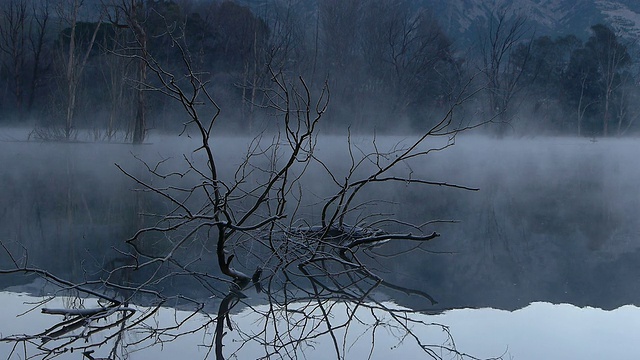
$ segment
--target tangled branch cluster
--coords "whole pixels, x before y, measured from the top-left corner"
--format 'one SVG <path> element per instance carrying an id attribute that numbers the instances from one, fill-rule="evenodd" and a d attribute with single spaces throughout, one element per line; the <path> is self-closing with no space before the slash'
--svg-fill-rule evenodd
<path id="1" fill-rule="evenodd" d="M 45 271 L 26 267 L 24 260 L 12 257 L 14 266 L 2 273 L 33 272 L 59 286 L 58 294 L 68 296 L 71 292 L 100 299 L 100 304 L 85 310 L 74 308 L 42 310 L 47 314 L 63 315 L 66 320 L 39 334 L 4 337 L 0 341 L 35 345 L 38 355 L 50 357 L 81 350 L 85 358 L 94 359 L 94 352 L 110 345 L 109 358 L 126 357 L 126 351 L 136 351 L 198 333 L 207 341 L 204 357 L 214 354 L 217 359 L 241 356 L 250 343 L 259 344 L 260 358 L 298 358 L 324 338 L 329 340 L 336 358 L 344 358 L 353 344 L 369 337 L 369 357 L 373 357 L 378 334 L 383 328 L 396 337 L 398 344 L 410 341 L 427 356 L 437 359 L 448 356 L 470 358 L 458 351 L 445 326 L 424 321 L 417 312 L 379 300 L 381 292 L 400 292 L 424 298 L 425 303 L 436 304 L 436 300 L 424 290 L 403 287 L 386 281 L 375 266 L 376 248 L 402 242 L 426 243 L 440 236 L 423 225 L 410 224 L 374 210 L 376 203 L 363 196 L 370 186 L 402 182 L 413 187 L 434 185 L 466 189 L 472 188 L 413 177 L 408 165 L 405 175 L 395 170 L 401 166 L 453 145 L 456 134 L 479 124 L 454 123 L 454 108 L 466 98 L 456 97 L 450 110 L 441 121 L 407 144 L 398 144 L 389 151 L 382 151 L 374 136 L 371 151 L 353 144 L 351 135 L 347 136 L 346 174 L 338 171 L 316 153 L 320 123 L 329 106 L 330 92 L 326 84 L 315 96 L 302 77 L 291 83 L 284 74 L 271 70 L 272 87 L 264 91 L 280 130 L 270 137 L 266 132 L 253 138 L 235 171 L 221 175 L 221 164 L 228 160 L 216 158 L 216 131 L 221 111 L 202 76 L 192 67 L 188 53 L 183 49 L 184 75 L 173 74 L 148 55 L 129 55 L 143 61 L 156 80 L 155 85 L 143 84 L 147 90 L 159 91 L 181 103 L 187 116 L 183 134 L 196 135 L 199 145 L 190 156 L 184 155 L 184 169 L 164 171 L 164 160 L 156 164 L 143 163 L 149 174 L 144 178 L 118 166 L 142 191 L 161 198 L 167 213 L 146 215 L 148 223 L 127 241 L 130 250 L 119 253 L 123 264 L 106 270 L 99 280 L 69 282 Z M 321 177 L 310 181 L 325 181 L 333 191 L 327 195 L 312 194 L 306 186 L 312 169 L 320 169 Z M 239 305 L 260 317 L 250 331 L 233 323 Z M 167 325 L 155 320 L 167 305 L 187 312 Z M 186 281 L 198 291 L 172 293 L 167 285 Z M 433 342 L 422 330 L 431 326 L 444 331 L 445 337 Z M 429 146 L 426 141 L 442 136 L 447 140 L 439 146 Z M 311 208 L 320 210 L 317 218 L 305 213 Z M 172 44 L 182 50 L 179 36 Z M 368 330 L 352 330 L 356 323 Z M 138 281 L 131 281 L 131 274 L 138 274 Z M 230 340 L 231 336 L 241 341 L 239 345 Z M 137 334 L 132 341 L 125 334 Z"/>

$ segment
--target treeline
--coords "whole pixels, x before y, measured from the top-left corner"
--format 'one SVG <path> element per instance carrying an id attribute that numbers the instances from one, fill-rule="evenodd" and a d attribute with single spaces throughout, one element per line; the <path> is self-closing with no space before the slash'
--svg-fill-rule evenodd
<path id="1" fill-rule="evenodd" d="M 474 96 L 461 107 L 460 116 L 480 116 L 497 124 L 487 130 L 502 135 L 513 133 L 549 133 L 591 136 L 627 134 L 635 130 L 637 88 L 628 46 L 608 27 L 596 24 L 586 42 L 575 36 L 535 38 L 525 18 L 504 10 L 492 13 L 485 24 L 479 24 L 474 48 L 462 49 L 442 31 L 434 14 L 410 1 L 362 0 L 285 1 L 269 0 L 247 6 L 234 1 L 104 0 L 95 3 L 79 0 L 5 0 L 0 5 L 0 124 L 32 127 L 35 138 L 74 140 L 82 131 L 97 140 L 143 141 L 149 130 L 179 130 L 185 118 L 177 103 L 157 91 L 158 80 L 146 70 L 149 60 L 159 64 L 179 82 L 186 82 L 185 63 L 206 82 L 228 121 L 228 130 L 241 129 L 261 130 L 271 125 L 269 102 L 273 75 L 284 74 L 293 79 L 301 76 L 313 91 L 328 82 L 331 93 L 330 113 L 325 117 L 330 126 L 351 126 L 353 130 L 408 131 L 424 129 L 443 116 L 463 89 Z"/>
<path id="2" fill-rule="evenodd" d="M 608 26 L 598 24 L 591 27 L 591 35 L 585 43 L 573 35 L 553 38 L 546 36 L 536 38 L 526 45 L 520 45 L 513 56 L 513 61 L 519 64 L 522 70 L 522 81 L 528 101 L 523 110 L 529 111 L 533 118 L 526 121 L 539 121 L 540 126 L 551 132 L 567 133 L 588 136 L 624 135 L 634 130 L 634 122 L 639 117 L 637 77 L 634 73 L 634 65 L 627 46 Z"/>

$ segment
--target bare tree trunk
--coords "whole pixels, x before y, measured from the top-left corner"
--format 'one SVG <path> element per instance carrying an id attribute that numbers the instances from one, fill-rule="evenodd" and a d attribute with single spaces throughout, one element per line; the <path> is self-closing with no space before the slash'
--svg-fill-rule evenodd
<path id="1" fill-rule="evenodd" d="M 119 129 L 117 122 L 118 118 L 122 117 L 124 112 L 127 107 L 125 104 L 125 90 L 123 78 L 126 76 L 126 64 L 124 63 L 124 59 L 116 55 L 107 55 L 108 78 L 107 82 L 111 88 L 109 90 L 111 103 L 106 135 L 108 141 L 112 141 L 116 135 Z M 111 50 L 115 53 L 115 48 Z"/>
<path id="2" fill-rule="evenodd" d="M 143 143 L 146 136 L 145 100 L 145 95 L 143 89 L 137 89 L 136 100 L 136 114 L 134 126 L 133 139 L 133 144 L 139 144 Z M 147 66 L 144 59 L 139 60 L 138 78 L 139 84 L 143 84 L 146 82 L 147 72 Z M 144 43 L 146 45 L 146 39 Z"/>
<path id="3" fill-rule="evenodd" d="M 33 61 L 32 76 L 30 86 L 29 96 L 27 102 L 27 111 L 30 112 L 32 110 L 35 99 L 35 95 L 40 79 L 41 64 L 44 45 L 45 36 L 49 20 L 49 2 L 46 0 L 41 5 L 41 12 L 39 12 L 37 7 L 34 4 L 33 13 L 33 21 L 36 27 L 36 32 L 31 34 L 30 35 L 30 42 L 34 58 Z M 35 35 L 35 39 L 31 36 Z"/>
<path id="4" fill-rule="evenodd" d="M 606 90 L 605 101 L 605 109 L 603 123 L 603 136 L 608 136 L 608 125 L 610 114 L 609 115 L 610 95 L 610 90 Z"/>
<path id="5" fill-rule="evenodd" d="M 70 19 L 71 23 L 71 30 L 69 42 L 68 55 L 66 69 L 67 93 L 68 98 L 67 103 L 65 122 L 65 139 L 70 140 L 71 133 L 73 125 L 73 118 L 75 106 L 76 90 L 76 77 L 77 79 L 76 68 L 75 37 L 77 17 L 80 4 L 76 1 L 74 1 L 74 5 L 73 12 Z"/>
<path id="6" fill-rule="evenodd" d="M 260 57 L 260 53 L 257 46 L 258 45 L 257 36 L 257 29 L 254 32 L 254 43 L 253 45 L 254 49 L 253 66 L 253 70 L 251 86 L 251 94 L 249 106 L 249 118 L 250 130 L 253 125 L 254 121 L 254 117 L 256 100 L 256 91 L 258 86 L 259 80 L 259 71 L 258 67 Z"/>
<path id="7" fill-rule="evenodd" d="M 246 110 L 247 112 L 247 89 L 249 66 L 247 62 L 245 62 L 244 67 L 243 74 L 241 82 L 242 91 L 241 108 L 241 120 L 244 125 L 247 121 Z M 251 128 L 251 124 L 249 124 L 250 129 Z"/>
<path id="8" fill-rule="evenodd" d="M 68 142 L 70 140 L 73 128 L 73 122 L 75 105 L 76 95 L 76 88 L 74 83 L 70 81 L 68 84 L 67 91 L 68 97 L 65 121 L 65 138 Z"/>
<path id="9" fill-rule="evenodd" d="M 138 61 L 138 87 L 136 97 L 136 115 L 134 121 L 133 137 L 132 141 L 135 145 L 143 143 L 146 136 L 146 115 L 145 108 L 146 104 L 144 91 L 142 87 L 147 81 L 147 36 L 145 31 L 138 20 L 141 12 L 143 4 L 136 0 L 132 0 L 128 20 L 133 30 L 140 48 L 140 57 Z"/>
<path id="10" fill-rule="evenodd" d="M 492 118 L 499 120 L 497 135 L 500 137 L 504 136 L 510 121 L 507 112 L 515 95 L 521 88 L 520 79 L 530 55 L 531 47 L 530 41 L 523 62 L 519 67 L 514 65 L 510 60 L 511 54 L 522 41 L 527 34 L 526 18 L 522 16 L 509 17 L 506 10 L 502 10 L 495 14 L 491 14 L 488 26 L 488 33 L 481 38 L 482 71 L 487 79 L 488 102 L 490 107 L 489 112 Z"/>
<path id="11" fill-rule="evenodd" d="M 80 7 L 84 4 L 82 0 L 73 0 L 71 4 L 66 4 L 71 6 L 71 9 L 65 8 L 64 4 L 60 4 L 57 14 L 69 24 L 70 32 L 69 44 L 67 52 L 67 56 L 65 76 L 67 96 L 67 101 L 64 132 L 65 138 L 68 141 L 73 133 L 74 125 L 74 116 L 76 107 L 77 93 L 83 72 L 96 39 L 97 34 L 102 22 L 102 18 L 100 18 L 94 30 L 91 38 L 86 46 L 86 50 L 81 59 L 79 53 L 77 55 L 76 32 Z"/>
<path id="12" fill-rule="evenodd" d="M 584 97 L 584 91 L 586 79 L 586 76 L 584 76 L 581 83 L 581 90 L 579 99 L 578 103 L 577 116 L 577 130 L 578 136 L 582 136 L 582 122 L 584 114 L 585 109 L 586 111 L 586 106 L 582 109 L 582 104 Z"/>

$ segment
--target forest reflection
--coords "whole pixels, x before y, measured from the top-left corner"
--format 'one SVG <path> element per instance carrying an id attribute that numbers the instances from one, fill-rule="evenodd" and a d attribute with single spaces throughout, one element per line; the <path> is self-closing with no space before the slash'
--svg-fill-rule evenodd
<path id="1" fill-rule="evenodd" d="M 420 244 L 385 243 L 363 250 L 363 261 L 401 289 L 381 286 L 338 255 L 312 270 L 313 276 L 286 279 L 258 274 L 259 281 L 242 284 L 226 281 L 211 270 L 215 251 L 206 233 L 197 233 L 192 242 L 201 246 L 181 250 L 176 261 L 189 261 L 189 275 L 169 266 L 140 268 L 124 240 L 151 220 L 138 215 L 164 213 L 168 204 L 139 191 L 112 163 L 131 169 L 140 166 L 135 157 L 173 162 L 192 145 L 176 143 L 169 147 L 164 139 L 141 148 L 108 145 L 8 143 L 0 157 L 4 168 L 16 169 L 1 176 L 7 199 L 2 209 L 0 239 L 14 257 L 1 256 L 2 269 L 28 258 L 29 265 L 73 282 L 85 282 L 86 288 L 104 295 L 99 306 L 88 302 L 70 303 L 60 308 L 137 307 L 137 313 L 125 322 L 117 322 L 126 312 L 108 314 L 113 324 L 132 324 L 131 329 L 148 329 L 148 321 L 155 321 L 155 314 L 137 323 L 151 309 L 175 309 L 193 315 L 177 331 L 186 336 L 194 332 L 192 319 L 199 319 L 200 336 L 211 335 L 209 347 L 198 347 L 201 355 L 217 350 L 214 341 L 224 339 L 224 356 L 235 354 L 235 346 L 254 339 L 266 354 L 281 356 L 299 351 L 310 357 L 318 351 L 318 334 L 348 342 L 329 341 L 332 350 L 358 349 L 343 333 L 357 325 L 403 339 L 401 324 L 414 321 L 429 325 L 436 320 L 409 320 L 425 311 L 431 314 L 454 308 L 481 307 L 520 309 L 537 300 L 610 309 L 637 302 L 637 287 L 632 280 L 638 266 L 634 211 L 640 201 L 634 189 L 640 177 L 634 153 L 638 150 L 632 139 L 593 142 L 568 138 L 498 141 L 474 137 L 460 137 L 455 146 L 411 169 L 422 178 L 435 174 L 453 183 L 480 187 L 479 193 L 446 188 L 425 188 L 407 193 L 400 183 L 378 194 L 374 186 L 362 202 L 375 201 L 385 204 L 384 212 L 395 213 L 416 224 L 435 219 L 424 231 L 428 236 L 435 229 L 443 236 Z M 0 276 L 2 287 L 38 295 L 57 293 L 15 270 L 15 276 Z M 237 250 L 246 257 L 235 265 L 252 279 L 261 250 L 252 241 L 264 235 L 255 231 Z M 251 320 L 278 343 L 267 343 L 238 324 L 257 313 L 273 327 Z M 172 245 L 168 238 L 150 237 L 140 240 L 141 249 L 154 256 Z M 329 141 L 318 144 L 318 151 L 333 159 L 341 149 Z M 281 318 L 317 333 L 295 333 L 296 326 L 281 330 L 276 323 Z M 166 344 L 162 336 L 175 336 L 174 323 L 150 342 Z M 445 340 L 432 341 L 438 349 L 459 356 Z M 235 146 L 245 146 L 238 138 L 222 140 L 231 155 Z M 315 323 L 317 312 L 330 311 L 332 321 Z M 323 195 L 323 183 L 312 183 L 309 192 Z M 298 230 L 314 223 L 310 205 L 308 221 L 296 224 Z M 325 251 L 339 253 L 344 248 L 327 243 Z M 38 335 L 54 325 L 50 323 L 27 334 Z M 2 331 L 2 337 L 22 333 L 18 324 L 15 331 Z M 267 261 L 261 270 L 267 274 L 275 265 Z M 302 247 L 307 233 L 293 243 Z M 29 317 L 52 304 L 41 304 Z M 371 334 L 361 340 L 371 348 Z M 30 338 L 25 342 L 41 345 L 40 339 Z M 150 279 L 144 291 L 133 291 Z M 487 357 L 503 355 L 501 351 L 482 355 Z M 376 351 L 387 348 L 376 340 Z M 394 144 L 397 138 L 379 139 Z M 345 314 L 346 320 L 339 320 L 336 314 Z M 308 338 L 309 342 L 301 342 L 296 336 Z M 251 346 L 245 345 L 236 350 L 242 352 Z M 95 352 L 89 356 L 110 356 Z M 54 315 L 36 314 L 43 319 Z M 447 328 L 435 326 L 438 333 Z M 117 326 L 103 331 L 117 331 Z M 419 342 L 414 349 L 423 350 Z"/>

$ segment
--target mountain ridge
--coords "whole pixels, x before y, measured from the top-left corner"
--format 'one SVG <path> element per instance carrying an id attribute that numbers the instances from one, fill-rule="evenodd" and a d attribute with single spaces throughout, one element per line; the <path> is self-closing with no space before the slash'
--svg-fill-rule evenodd
<path id="1" fill-rule="evenodd" d="M 414 4 L 431 10 L 439 21 L 444 30 L 454 39 L 464 39 L 466 43 L 476 41 L 477 33 L 488 20 L 491 14 L 500 11 L 505 11 L 514 15 L 523 15 L 539 37 L 541 35 L 558 36 L 574 34 L 580 38 L 586 39 L 590 34 L 590 27 L 598 23 L 602 23 L 609 26 L 624 39 L 632 40 L 640 36 L 640 2 L 629 0 L 608 1 L 604 0 L 517 0 L 513 1 L 503 0 L 452 0 L 448 1 L 436 0 L 416 0 Z"/>

